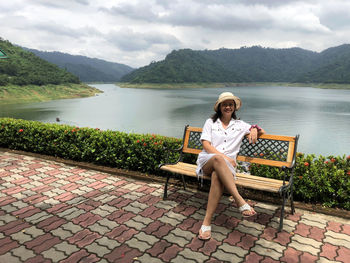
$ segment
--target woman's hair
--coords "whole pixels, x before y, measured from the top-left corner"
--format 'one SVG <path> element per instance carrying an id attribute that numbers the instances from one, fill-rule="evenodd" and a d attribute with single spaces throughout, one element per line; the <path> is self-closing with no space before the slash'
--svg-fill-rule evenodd
<path id="1" fill-rule="evenodd" d="M 218 110 L 211 116 L 211 120 L 212 118 L 213 122 L 217 122 L 215 121 L 222 116 L 222 113 L 220 109 L 221 105 L 221 103 L 220 103 L 217 108 Z M 237 119 L 236 112 L 236 105 L 235 101 L 233 101 L 234 103 L 234 108 L 235 110 L 233 112 L 231 117 L 233 117 L 231 118 L 235 120 Z"/>

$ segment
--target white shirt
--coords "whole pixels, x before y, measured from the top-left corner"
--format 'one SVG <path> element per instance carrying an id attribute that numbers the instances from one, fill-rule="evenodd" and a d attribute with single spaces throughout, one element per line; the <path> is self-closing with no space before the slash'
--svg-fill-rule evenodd
<path id="1" fill-rule="evenodd" d="M 211 118 L 207 119 L 204 125 L 201 137 L 201 141 L 204 140 L 209 141 L 213 147 L 215 147 L 218 151 L 223 153 L 227 156 L 235 160 L 238 154 L 240 148 L 241 142 L 246 134 L 250 133 L 249 128 L 250 130 L 251 125 L 241 120 L 233 120 L 232 118 L 226 129 L 223 128 L 221 120 L 217 119 L 214 123 Z M 199 177 L 203 175 L 202 168 L 208 160 L 216 154 L 210 154 L 204 150 L 198 155 L 196 172 Z M 235 168 L 227 161 L 228 166 L 235 176 Z"/>

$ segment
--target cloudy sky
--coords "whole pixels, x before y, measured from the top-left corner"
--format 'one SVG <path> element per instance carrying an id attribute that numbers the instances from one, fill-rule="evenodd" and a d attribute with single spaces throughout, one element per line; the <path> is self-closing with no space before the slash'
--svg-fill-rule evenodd
<path id="1" fill-rule="evenodd" d="M 264 47 L 281 48 L 297 47 L 319 52 L 328 48 L 350 42 L 350 1 L 345 0 L 183 0 L 7 0 L 0 3 L 0 37 L 18 45 L 45 51 L 59 51 L 75 55 L 94 57 L 135 67 L 147 65 L 152 61 L 162 60 L 170 52 L 175 49 L 190 48 L 196 50 L 226 48 L 238 48 L 245 46 L 259 45 Z"/>

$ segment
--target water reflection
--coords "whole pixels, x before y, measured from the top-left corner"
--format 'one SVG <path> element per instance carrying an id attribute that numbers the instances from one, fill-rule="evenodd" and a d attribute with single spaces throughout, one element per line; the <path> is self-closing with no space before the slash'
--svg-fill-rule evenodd
<path id="1" fill-rule="evenodd" d="M 56 122 L 56 118 L 60 117 L 60 123 L 85 127 L 92 127 L 138 133 L 152 133 L 181 138 L 184 125 L 202 126 L 207 118 L 213 114 L 213 106 L 219 94 L 224 91 L 231 91 L 242 99 L 243 106 L 237 115 L 242 119 L 253 124 L 257 123 L 270 133 L 274 134 L 293 135 L 300 134 L 299 151 L 326 155 L 331 154 L 349 154 L 350 138 L 348 134 L 350 127 L 350 90 L 327 90 L 304 87 L 236 87 L 221 89 L 205 89 L 201 88 L 191 89 L 123 89 L 110 84 L 92 85 L 105 92 L 91 98 L 59 100 L 47 102 L 15 105 L 1 106 L 0 117 L 10 117 L 47 122 Z"/>

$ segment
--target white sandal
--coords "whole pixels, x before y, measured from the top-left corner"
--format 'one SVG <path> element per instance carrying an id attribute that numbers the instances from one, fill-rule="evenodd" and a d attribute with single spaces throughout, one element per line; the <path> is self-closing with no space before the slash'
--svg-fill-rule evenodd
<path id="1" fill-rule="evenodd" d="M 200 231 L 199 229 L 199 233 L 198 238 L 202 240 L 207 240 L 211 239 L 211 226 L 208 226 L 202 225 Z"/>
<path id="2" fill-rule="evenodd" d="M 256 212 L 252 210 L 251 206 L 247 203 L 245 203 L 245 204 L 240 207 L 239 208 L 240 213 L 241 211 L 242 216 L 246 218 L 251 217 L 257 214 Z M 248 215 L 247 215 L 242 212 L 247 211 L 253 212 L 252 214 Z"/>

